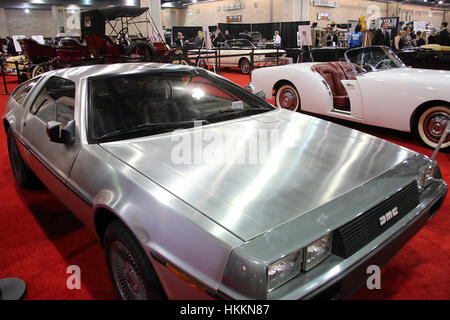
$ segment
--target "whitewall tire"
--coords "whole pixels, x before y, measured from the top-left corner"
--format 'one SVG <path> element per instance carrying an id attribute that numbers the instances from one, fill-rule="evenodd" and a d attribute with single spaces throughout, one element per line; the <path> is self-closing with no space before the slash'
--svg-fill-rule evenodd
<path id="1" fill-rule="evenodd" d="M 416 126 L 415 131 L 418 137 L 422 143 L 431 148 L 435 148 L 438 144 L 439 140 L 444 132 L 447 124 L 450 120 L 450 107 L 445 105 L 438 105 L 429 108 L 422 112 L 415 125 Z M 440 149 L 450 149 L 450 134 L 443 143 Z"/>
<path id="2" fill-rule="evenodd" d="M 293 85 L 289 84 L 286 84 L 282 86 L 276 91 L 276 107 L 296 112 L 299 109 L 300 105 L 300 98 L 298 93 L 296 89 Z"/>

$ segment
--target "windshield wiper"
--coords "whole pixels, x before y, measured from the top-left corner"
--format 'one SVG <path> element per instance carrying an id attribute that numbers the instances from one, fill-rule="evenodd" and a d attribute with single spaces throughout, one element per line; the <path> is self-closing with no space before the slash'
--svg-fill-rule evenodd
<path id="1" fill-rule="evenodd" d="M 235 109 L 231 109 L 229 108 L 220 110 L 204 115 L 205 118 L 213 118 L 217 116 L 225 115 L 229 113 L 233 114 L 236 113 L 246 113 L 250 111 L 251 112 L 262 112 L 274 110 L 270 108 L 265 108 L 261 107 L 263 108 L 251 108 Z"/>
<path id="2" fill-rule="evenodd" d="M 105 141 L 121 136 L 133 134 L 143 132 L 147 132 L 155 134 L 158 133 L 163 133 L 173 131 L 177 129 L 184 128 L 190 128 L 199 125 L 209 124 L 209 121 L 201 119 L 203 120 L 195 120 L 174 122 L 162 123 L 147 123 L 132 127 L 122 129 L 107 133 L 95 139 L 100 142 Z"/>

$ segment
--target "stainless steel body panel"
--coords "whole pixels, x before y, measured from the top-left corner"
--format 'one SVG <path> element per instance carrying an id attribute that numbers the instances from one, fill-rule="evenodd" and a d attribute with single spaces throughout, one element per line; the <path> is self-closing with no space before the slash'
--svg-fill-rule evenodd
<path id="1" fill-rule="evenodd" d="M 239 134 L 239 146 L 225 151 L 237 159 L 244 153 L 252 135 L 261 130 L 278 130 L 279 143 L 268 145 L 266 161 L 248 164 L 215 162 L 211 164 L 174 163 L 172 150 L 184 137 L 194 138 L 195 129 L 182 130 L 176 133 L 98 144 L 88 144 L 86 132 L 88 99 L 87 77 L 147 70 L 176 70 L 189 68 L 171 65 L 137 63 L 94 66 L 58 70 L 47 73 L 31 91 L 23 107 L 10 98 L 3 118 L 16 135 L 24 159 L 52 192 L 89 228 L 96 232 L 95 217 L 100 210 L 108 210 L 128 226 L 145 250 L 170 298 L 185 298 L 192 294 L 188 286 L 156 260 L 154 254 L 213 291 L 222 292 L 232 298 L 254 298 L 287 299 L 307 297 L 332 281 L 352 265 L 356 264 L 443 196 L 448 187 L 438 178 L 421 196 L 421 205 L 349 259 L 338 259 L 333 255 L 315 268 L 267 294 L 263 279 L 267 265 L 308 244 L 356 217 L 414 179 L 423 165 L 429 163 L 426 157 L 378 138 L 319 119 L 283 110 L 276 110 L 255 116 L 220 122 L 202 127 L 203 132 L 218 133 L 234 138 L 232 132 Z M 40 88 L 53 74 L 76 82 L 76 140 L 69 150 L 61 145 L 53 146 L 38 126 L 23 130 L 23 123 L 30 120 L 29 107 Z M 203 298 L 205 293 L 193 296 Z M 248 268 L 242 273 L 242 265 Z"/>
<path id="2" fill-rule="evenodd" d="M 183 130 L 180 139 L 174 139 L 170 133 L 146 138 L 103 144 L 103 147 L 148 177 L 186 201 L 235 235 L 246 241 L 253 238 L 328 202 L 360 186 L 412 156 L 413 152 L 369 135 L 319 119 L 283 110 L 278 110 L 260 115 L 203 127 L 204 134 L 233 135 L 239 131 L 240 147 L 228 150 L 236 158 L 244 157 L 254 133 L 260 130 L 279 130 L 280 144 L 267 146 L 267 163 L 226 164 L 219 160 L 211 164 L 176 164 L 171 161 L 172 152 L 183 138 L 193 142 L 195 138 L 195 129 Z M 202 148 L 215 148 L 203 143 Z"/>
<path id="3" fill-rule="evenodd" d="M 433 204 L 447 193 L 447 185 L 440 180 L 436 180 L 425 192 L 421 194 L 420 205 L 378 237 L 365 246 L 355 254 L 346 259 L 333 255 L 312 270 L 301 274 L 289 282 L 269 293 L 264 292 L 265 274 L 260 272 L 259 265 L 267 265 L 298 249 L 354 219 L 385 199 L 415 179 L 417 170 L 429 161 L 425 157 L 419 156 L 414 156 L 396 167 L 354 190 L 342 196 L 255 239 L 242 245 L 235 249 L 226 270 L 221 291 L 238 299 L 298 299 L 318 293 L 325 286 L 330 286 L 333 282 L 337 278 L 349 268 L 360 263 L 373 252 L 385 243 L 390 241 L 400 230 L 422 215 L 427 214 Z"/>

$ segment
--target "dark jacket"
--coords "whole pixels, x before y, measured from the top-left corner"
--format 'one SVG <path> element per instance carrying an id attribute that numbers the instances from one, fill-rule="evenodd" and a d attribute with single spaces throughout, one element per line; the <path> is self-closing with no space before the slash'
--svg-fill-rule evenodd
<path id="1" fill-rule="evenodd" d="M 382 29 L 377 29 L 372 40 L 372 45 L 379 45 L 383 46 L 390 47 L 390 36 L 388 31 L 385 32 L 385 35 L 383 35 L 383 33 Z"/>
<path id="2" fill-rule="evenodd" d="M 7 53 L 10 55 L 17 55 L 17 53 L 15 49 L 14 43 L 11 39 L 7 44 Z"/>
<path id="3" fill-rule="evenodd" d="M 180 38 L 177 37 L 175 41 L 175 43 L 177 47 L 181 47 L 185 46 L 184 39 L 184 37 L 180 39 Z"/>
<path id="4" fill-rule="evenodd" d="M 439 37 L 438 44 L 443 45 L 441 46 L 446 46 L 450 45 L 449 38 L 449 33 L 447 29 L 445 28 L 440 32 Z"/>
<path id="5" fill-rule="evenodd" d="M 420 38 L 417 43 L 418 48 L 419 47 L 425 45 L 426 45 L 426 43 L 424 39 Z"/>

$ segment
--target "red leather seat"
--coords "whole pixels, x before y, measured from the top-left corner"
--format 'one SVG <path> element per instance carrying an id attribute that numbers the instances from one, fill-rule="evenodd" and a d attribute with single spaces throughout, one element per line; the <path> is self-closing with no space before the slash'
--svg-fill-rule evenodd
<path id="1" fill-rule="evenodd" d="M 354 71 L 350 65 L 346 62 L 335 62 L 335 64 L 338 64 L 342 69 L 346 76 L 347 80 L 356 80 L 356 77 Z"/>
<path id="2" fill-rule="evenodd" d="M 333 102 L 335 107 L 349 107 L 350 103 L 347 92 L 340 80 L 347 80 L 346 74 L 344 72 L 339 63 L 331 62 L 323 63 L 312 65 L 312 70 L 318 72 L 324 79 L 328 84 L 332 92 L 333 96 Z"/>

